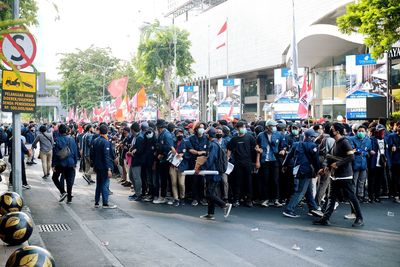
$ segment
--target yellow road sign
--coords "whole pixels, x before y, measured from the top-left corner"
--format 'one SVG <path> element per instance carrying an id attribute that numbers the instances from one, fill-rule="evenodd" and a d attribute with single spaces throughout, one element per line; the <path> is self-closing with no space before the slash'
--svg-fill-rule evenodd
<path id="1" fill-rule="evenodd" d="M 10 90 L 20 92 L 28 92 L 35 93 L 36 91 L 36 81 L 37 81 L 35 73 L 21 72 L 20 72 L 18 76 L 15 72 L 7 70 L 3 70 L 3 74 L 2 89 L 5 90 Z"/>

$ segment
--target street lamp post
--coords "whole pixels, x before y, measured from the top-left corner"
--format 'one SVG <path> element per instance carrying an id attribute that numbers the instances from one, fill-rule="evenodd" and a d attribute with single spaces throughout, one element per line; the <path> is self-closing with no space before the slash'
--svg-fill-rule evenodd
<path id="1" fill-rule="evenodd" d="M 104 107 L 105 105 L 105 93 L 106 81 L 106 77 L 107 71 L 116 68 L 114 67 L 110 67 L 99 65 L 94 63 L 84 62 L 84 63 L 95 66 L 101 69 L 102 70 L 103 82 L 102 99 L 101 103 L 101 107 Z"/>

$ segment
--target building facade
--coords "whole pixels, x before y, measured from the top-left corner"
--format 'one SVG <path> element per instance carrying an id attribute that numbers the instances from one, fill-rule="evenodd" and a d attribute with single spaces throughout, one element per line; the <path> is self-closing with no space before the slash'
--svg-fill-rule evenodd
<path id="1" fill-rule="evenodd" d="M 269 1 L 261 0 L 243 1 L 239 0 L 209 1 L 205 0 L 179 1 L 170 1 L 170 10 L 167 15 L 171 17 L 176 25 L 189 31 L 192 44 L 191 52 L 195 60 L 193 66 L 195 81 L 184 81 L 199 85 L 203 85 L 212 97 L 217 91 L 218 79 L 228 78 L 241 79 L 241 109 L 242 117 L 249 119 L 256 117 L 273 116 L 274 111 L 270 104 L 276 101 L 277 89 L 274 73 L 276 69 L 285 68 L 290 58 L 290 45 L 292 40 L 294 11 L 296 39 L 298 48 L 298 67 L 307 71 L 308 80 L 312 87 L 314 97 L 312 103 L 311 115 L 318 118 L 323 116 L 335 118 L 339 115 L 346 116 L 346 60 L 347 55 L 363 54 L 368 52 L 364 45 L 362 36 L 355 34 L 349 36 L 339 33 L 336 23 L 336 18 L 344 14 L 346 5 L 354 1 L 344 0 L 294 0 L 294 9 L 291 0 L 274 0 Z M 220 39 L 218 33 L 226 21 L 225 45 L 217 49 Z M 211 90 L 207 89 L 209 79 Z"/>

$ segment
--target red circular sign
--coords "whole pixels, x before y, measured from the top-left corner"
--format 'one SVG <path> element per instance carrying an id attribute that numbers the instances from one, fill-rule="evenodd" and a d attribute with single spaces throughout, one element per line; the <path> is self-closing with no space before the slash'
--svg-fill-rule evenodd
<path id="1" fill-rule="evenodd" d="M 0 42 L 0 53 L 8 60 L 3 62 L 11 67 L 11 64 L 8 63 L 11 62 L 19 69 L 23 69 L 31 65 L 35 58 L 37 49 L 35 39 L 31 33 L 21 33 L 12 33 L 4 34 L 3 38 Z"/>

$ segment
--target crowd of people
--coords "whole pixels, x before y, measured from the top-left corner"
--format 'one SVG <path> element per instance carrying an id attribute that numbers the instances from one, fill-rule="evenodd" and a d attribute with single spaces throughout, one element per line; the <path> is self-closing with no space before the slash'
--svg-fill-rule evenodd
<path id="1" fill-rule="evenodd" d="M 387 198 L 399 204 L 400 172 L 400 122 L 388 122 L 384 119 L 356 123 L 332 122 L 326 121 L 322 123 L 276 121 L 272 120 L 251 122 L 241 120 L 209 122 L 181 121 L 170 122 L 160 119 L 156 121 L 100 123 L 56 123 L 39 125 L 31 122 L 22 128 L 22 179 L 25 190 L 30 188 L 26 179 L 24 154 L 28 157 L 27 164 L 35 164 L 35 149 L 40 146 L 39 158 L 42 162 L 43 179 L 47 179 L 52 169 L 52 180 L 60 192 L 60 201 L 72 202 L 72 191 L 77 169 L 88 184 L 95 184 L 95 208 L 99 207 L 101 198 L 103 208 L 117 208 L 109 202 L 110 188 L 110 178 L 116 178 L 120 185 L 132 190 L 129 201 L 139 201 L 178 206 L 187 204 L 208 206 L 208 212 L 200 218 L 213 220 L 216 206 L 222 208 L 225 218 L 229 216 L 232 207 L 245 206 L 282 207 L 284 216 L 294 218 L 299 217 L 295 209 L 301 203 L 306 203 L 310 215 L 318 217 L 314 224 L 329 225 L 329 219 L 339 202 L 350 201 L 351 212 L 344 217 L 355 220 L 352 226 L 357 227 L 364 225 L 360 203 L 378 203 Z M 2 128 L 0 133 L 1 141 L 6 144 L 4 154 L 11 154 L 12 128 Z M 225 172 L 227 161 L 234 167 L 231 173 Z M 64 182 L 68 185 L 65 191 Z"/>

